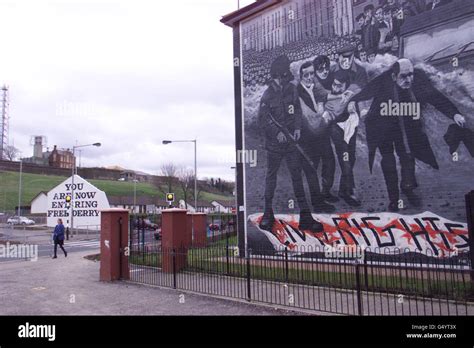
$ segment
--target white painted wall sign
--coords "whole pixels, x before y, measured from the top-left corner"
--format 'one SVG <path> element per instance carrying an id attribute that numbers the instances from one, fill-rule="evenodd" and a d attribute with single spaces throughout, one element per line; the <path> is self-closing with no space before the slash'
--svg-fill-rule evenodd
<path id="1" fill-rule="evenodd" d="M 71 205 L 73 206 L 74 222 L 74 228 L 88 228 L 100 226 L 100 211 L 106 209 L 110 208 L 108 200 L 105 193 L 76 174 L 74 180 L 74 187 L 72 187 L 72 176 L 51 190 L 48 194 L 47 226 L 54 227 L 57 223 L 57 219 L 62 218 L 65 225 L 70 225 L 70 221 L 71 209 L 67 209 L 66 202 L 66 196 L 73 194 Z"/>

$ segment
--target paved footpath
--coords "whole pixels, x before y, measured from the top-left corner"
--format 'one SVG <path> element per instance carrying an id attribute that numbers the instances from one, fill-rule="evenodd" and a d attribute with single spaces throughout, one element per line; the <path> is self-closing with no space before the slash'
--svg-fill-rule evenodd
<path id="1" fill-rule="evenodd" d="M 178 290 L 158 288 L 122 282 L 99 282 L 99 262 L 90 261 L 84 258 L 89 252 L 76 252 L 65 258 L 61 255 L 58 259 L 42 258 L 35 262 L 25 261 L 6 262 L 0 265 L 0 296 L 2 304 L 0 308 L 0 315 L 290 315 L 305 314 L 264 306 L 255 305 L 193 294 L 184 293 L 184 303 L 180 303 L 180 297 L 183 293 Z"/>
<path id="2" fill-rule="evenodd" d="M 16 229 L 6 228 L 2 226 L 0 229 L 0 243 L 5 245 L 9 242 L 11 243 L 24 245 L 37 246 L 37 257 L 51 257 L 53 253 L 52 235 L 50 229 L 45 228 L 41 230 L 37 229 L 26 229 L 18 228 Z M 80 251 L 94 250 L 98 250 L 100 248 L 99 235 L 90 233 L 89 235 L 83 234 L 75 236 L 69 240 L 66 240 L 64 246 L 70 256 L 72 253 Z M 0 263 L 16 260 L 15 258 L 0 257 Z M 63 255 L 62 251 L 58 247 L 58 255 Z"/>

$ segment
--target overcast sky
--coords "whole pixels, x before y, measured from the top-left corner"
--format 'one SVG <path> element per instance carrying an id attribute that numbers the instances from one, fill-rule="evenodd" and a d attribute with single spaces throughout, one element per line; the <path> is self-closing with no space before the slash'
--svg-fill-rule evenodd
<path id="1" fill-rule="evenodd" d="M 82 166 L 110 166 L 115 165 L 156 174 L 163 163 L 172 161 L 179 166 L 194 167 L 193 143 L 161 145 L 163 139 L 198 139 L 198 176 L 234 178 L 232 167 L 235 155 L 232 48 L 232 29 L 219 22 L 220 17 L 237 9 L 237 0 L 92 0 L 70 1 L 23 0 L 5 1 L 0 2 L 0 28 L 2 35 L 0 62 L 0 84 L 10 86 L 10 142 L 20 149 L 22 157 L 32 157 L 31 135 L 47 136 L 47 147 L 71 148 L 74 144 L 103 143 L 101 148 L 84 148 L 81 154 Z M 241 7 L 254 1 L 240 0 Z"/>

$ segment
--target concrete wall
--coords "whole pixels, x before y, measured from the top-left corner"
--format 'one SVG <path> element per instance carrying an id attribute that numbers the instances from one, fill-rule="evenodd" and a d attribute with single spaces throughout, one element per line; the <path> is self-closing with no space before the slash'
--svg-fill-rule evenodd
<path id="1" fill-rule="evenodd" d="M 119 180 L 121 176 L 122 171 L 102 168 L 78 168 L 78 175 L 86 179 Z M 71 176 L 71 170 L 38 165 L 30 163 L 23 163 L 23 172 L 26 173 L 46 175 L 54 175 L 67 177 Z M 0 170 L 7 171 L 18 172 L 20 169 L 20 162 L 0 160 Z M 140 176 L 141 181 L 148 181 L 159 179 L 161 177 L 153 176 L 149 176 L 147 180 L 145 176 Z"/>

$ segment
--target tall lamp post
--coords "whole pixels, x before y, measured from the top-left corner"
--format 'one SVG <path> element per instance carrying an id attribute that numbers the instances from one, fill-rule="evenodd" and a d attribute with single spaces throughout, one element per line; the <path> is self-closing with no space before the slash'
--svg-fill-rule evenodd
<path id="1" fill-rule="evenodd" d="M 197 210 L 197 140 L 165 140 L 162 142 L 165 146 L 166 145 L 173 143 L 182 142 L 193 142 L 194 144 L 194 194 L 194 201 L 195 205 L 194 205 L 196 212 Z"/>
<path id="2" fill-rule="evenodd" d="M 79 145 L 73 146 L 73 162 L 72 171 L 71 192 L 71 227 L 71 236 L 75 235 L 74 234 L 73 232 L 74 226 L 73 227 L 74 213 L 73 215 L 74 208 L 74 183 L 75 175 L 77 174 L 76 165 L 75 150 L 78 148 L 88 147 L 91 146 L 100 147 L 102 143 L 92 143 L 94 144 Z"/>
<path id="3" fill-rule="evenodd" d="M 18 205 L 18 218 L 20 218 L 21 214 L 21 204 L 22 186 L 22 161 L 20 158 L 20 164 L 19 181 L 19 188 Z"/>
<path id="4" fill-rule="evenodd" d="M 235 195 L 233 196 L 236 196 L 237 179 L 237 170 L 236 166 L 233 166 L 229 168 L 234 171 L 234 178 L 235 182 L 234 187 L 234 191 Z"/>
<path id="5" fill-rule="evenodd" d="M 137 213 L 136 212 L 136 185 L 138 181 L 136 178 L 133 180 L 134 186 L 134 192 L 133 209 L 133 214 Z"/>
<path id="6" fill-rule="evenodd" d="M 165 140 L 162 142 L 165 146 L 166 145 L 173 143 L 182 142 L 190 142 L 194 143 L 194 203 L 195 211 L 196 213 L 198 208 L 197 201 L 197 141 L 196 139 L 194 140 Z M 192 223 L 192 240 L 194 243 L 194 219 L 195 218 L 191 219 Z"/>

